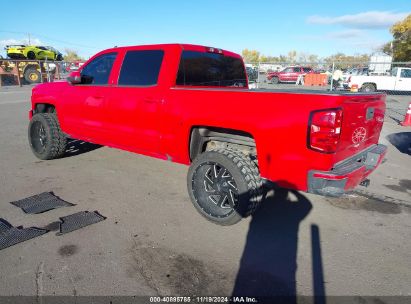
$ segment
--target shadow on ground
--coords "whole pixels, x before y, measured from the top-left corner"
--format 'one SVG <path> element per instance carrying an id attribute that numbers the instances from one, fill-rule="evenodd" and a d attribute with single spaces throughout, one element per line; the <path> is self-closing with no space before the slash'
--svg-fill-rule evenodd
<path id="1" fill-rule="evenodd" d="M 94 144 L 74 139 L 69 139 L 67 145 L 67 146 L 64 157 L 69 157 L 74 156 L 92 151 L 102 147 L 101 145 Z"/>
<path id="2" fill-rule="evenodd" d="M 251 296 L 260 298 L 259 303 L 270 303 L 274 300 L 282 300 L 291 303 L 296 303 L 296 281 L 298 234 L 300 222 L 311 212 L 312 204 L 308 199 L 297 191 L 280 188 L 273 188 L 266 192 L 264 201 L 259 209 L 252 217 L 243 254 L 241 259 L 240 266 L 233 291 L 233 296 Z M 313 224 L 311 228 L 312 246 L 311 251 L 307 251 L 307 254 L 312 253 L 313 269 L 313 289 L 316 296 L 325 296 L 322 274 L 322 265 L 319 235 L 319 228 Z"/>
<path id="3" fill-rule="evenodd" d="M 393 133 L 386 136 L 386 139 L 393 145 L 401 152 L 406 154 L 411 155 L 411 132 L 400 132 L 398 133 Z"/>

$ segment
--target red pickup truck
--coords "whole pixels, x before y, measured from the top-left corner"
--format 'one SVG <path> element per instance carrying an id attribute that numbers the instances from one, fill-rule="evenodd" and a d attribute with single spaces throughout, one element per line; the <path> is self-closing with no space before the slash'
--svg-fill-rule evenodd
<path id="1" fill-rule="evenodd" d="M 215 48 L 183 44 L 164 44 L 113 48 L 100 52 L 87 61 L 79 70 L 71 73 L 68 81 L 40 84 L 33 89 L 28 132 L 30 146 L 35 156 L 43 160 L 58 158 L 64 156 L 68 137 L 130 151 L 190 166 L 187 179 L 188 192 L 193 204 L 204 217 L 223 226 L 233 224 L 254 211 L 262 199 L 262 186 L 273 182 L 280 186 L 326 195 L 339 195 L 359 185 L 382 162 L 387 147 L 377 144 L 385 113 L 385 95 L 378 93 L 371 94 L 316 91 L 249 90 L 244 64 L 240 56 L 231 52 Z"/>
<path id="2" fill-rule="evenodd" d="M 274 84 L 275 84 L 283 82 L 287 83 L 292 82 L 290 83 L 295 83 L 300 75 L 306 74 L 314 72 L 312 68 L 308 67 L 296 66 L 292 66 L 284 69 L 282 71 L 272 72 L 267 73 L 267 80 Z"/>

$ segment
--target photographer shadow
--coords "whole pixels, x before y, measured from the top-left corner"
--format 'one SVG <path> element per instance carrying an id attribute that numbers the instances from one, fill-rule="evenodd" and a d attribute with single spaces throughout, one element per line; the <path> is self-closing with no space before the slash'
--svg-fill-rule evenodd
<path id="1" fill-rule="evenodd" d="M 262 204 L 252 217 L 243 254 L 241 260 L 232 295 L 237 296 L 260 297 L 273 299 L 273 297 L 279 298 L 284 297 L 287 303 L 296 303 L 296 286 L 297 254 L 299 223 L 311 212 L 312 204 L 308 199 L 297 191 L 274 187 L 266 190 Z M 310 254 L 309 248 L 306 254 Z"/>

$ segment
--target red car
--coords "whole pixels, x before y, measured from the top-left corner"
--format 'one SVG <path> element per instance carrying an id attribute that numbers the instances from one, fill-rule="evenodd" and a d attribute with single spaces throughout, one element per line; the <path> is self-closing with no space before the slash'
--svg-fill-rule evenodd
<path id="1" fill-rule="evenodd" d="M 188 193 L 195 208 L 206 218 L 221 225 L 233 224 L 254 211 L 262 200 L 262 186 L 273 182 L 280 186 L 326 195 L 339 195 L 356 187 L 380 164 L 386 152 L 386 147 L 378 144 L 385 111 L 385 94 L 375 94 L 315 91 L 249 90 L 244 63 L 238 54 L 216 48 L 184 44 L 169 44 L 112 48 L 101 52 L 91 58 L 77 71 L 71 73 L 67 82 L 42 83 L 33 89 L 28 133 L 30 146 L 35 156 L 43 160 L 64 157 L 68 138 L 73 138 L 134 152 L 190 166 L 187 178 Z"/>
<path id="2" fill-rule="evenodd" d="M 69 72 L 75 71 L 79 69 L 79 68 L 85 63 L 80 61 L 77 61 L 69 63 L 66 65 L 66 71 Z"/>
<path id="3" fill-rule="evenodd" d="M 288 82 L 295 83 L 300 75 L 314 72 L 312 68 L 311 67 L 293 66 L 292 67 L 288 67 L 281 71 L 277 72 L 271 72 L 267 73 L 267 80 L 271 81 L 271 83 L 275 84 L 283 82 Z"/>

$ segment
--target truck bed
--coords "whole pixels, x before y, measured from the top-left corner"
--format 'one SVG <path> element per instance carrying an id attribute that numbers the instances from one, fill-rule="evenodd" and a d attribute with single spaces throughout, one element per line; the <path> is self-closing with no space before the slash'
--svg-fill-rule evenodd
<path id="1" fill-rule="evenodd" d="M 256 89 L 249 89 L 227 88 L 204 88 L 192 87 L 194 88 L 186 87 L 175 87 L 171 89 L 186 90 L 214 91 L 233 92 L 240 92 L 269 93 L 292 94 L 301 94 L 318 95 L 341 96 L 364 96 L 371 95 L 368 93 L 361 92 L 339 91 L 320 90 L 316 89 L 314 90 L 308 89 L 266 89 L 262 88 Z M 384 92 L 373 92 L 373 95 L 384 95 Z"/>

